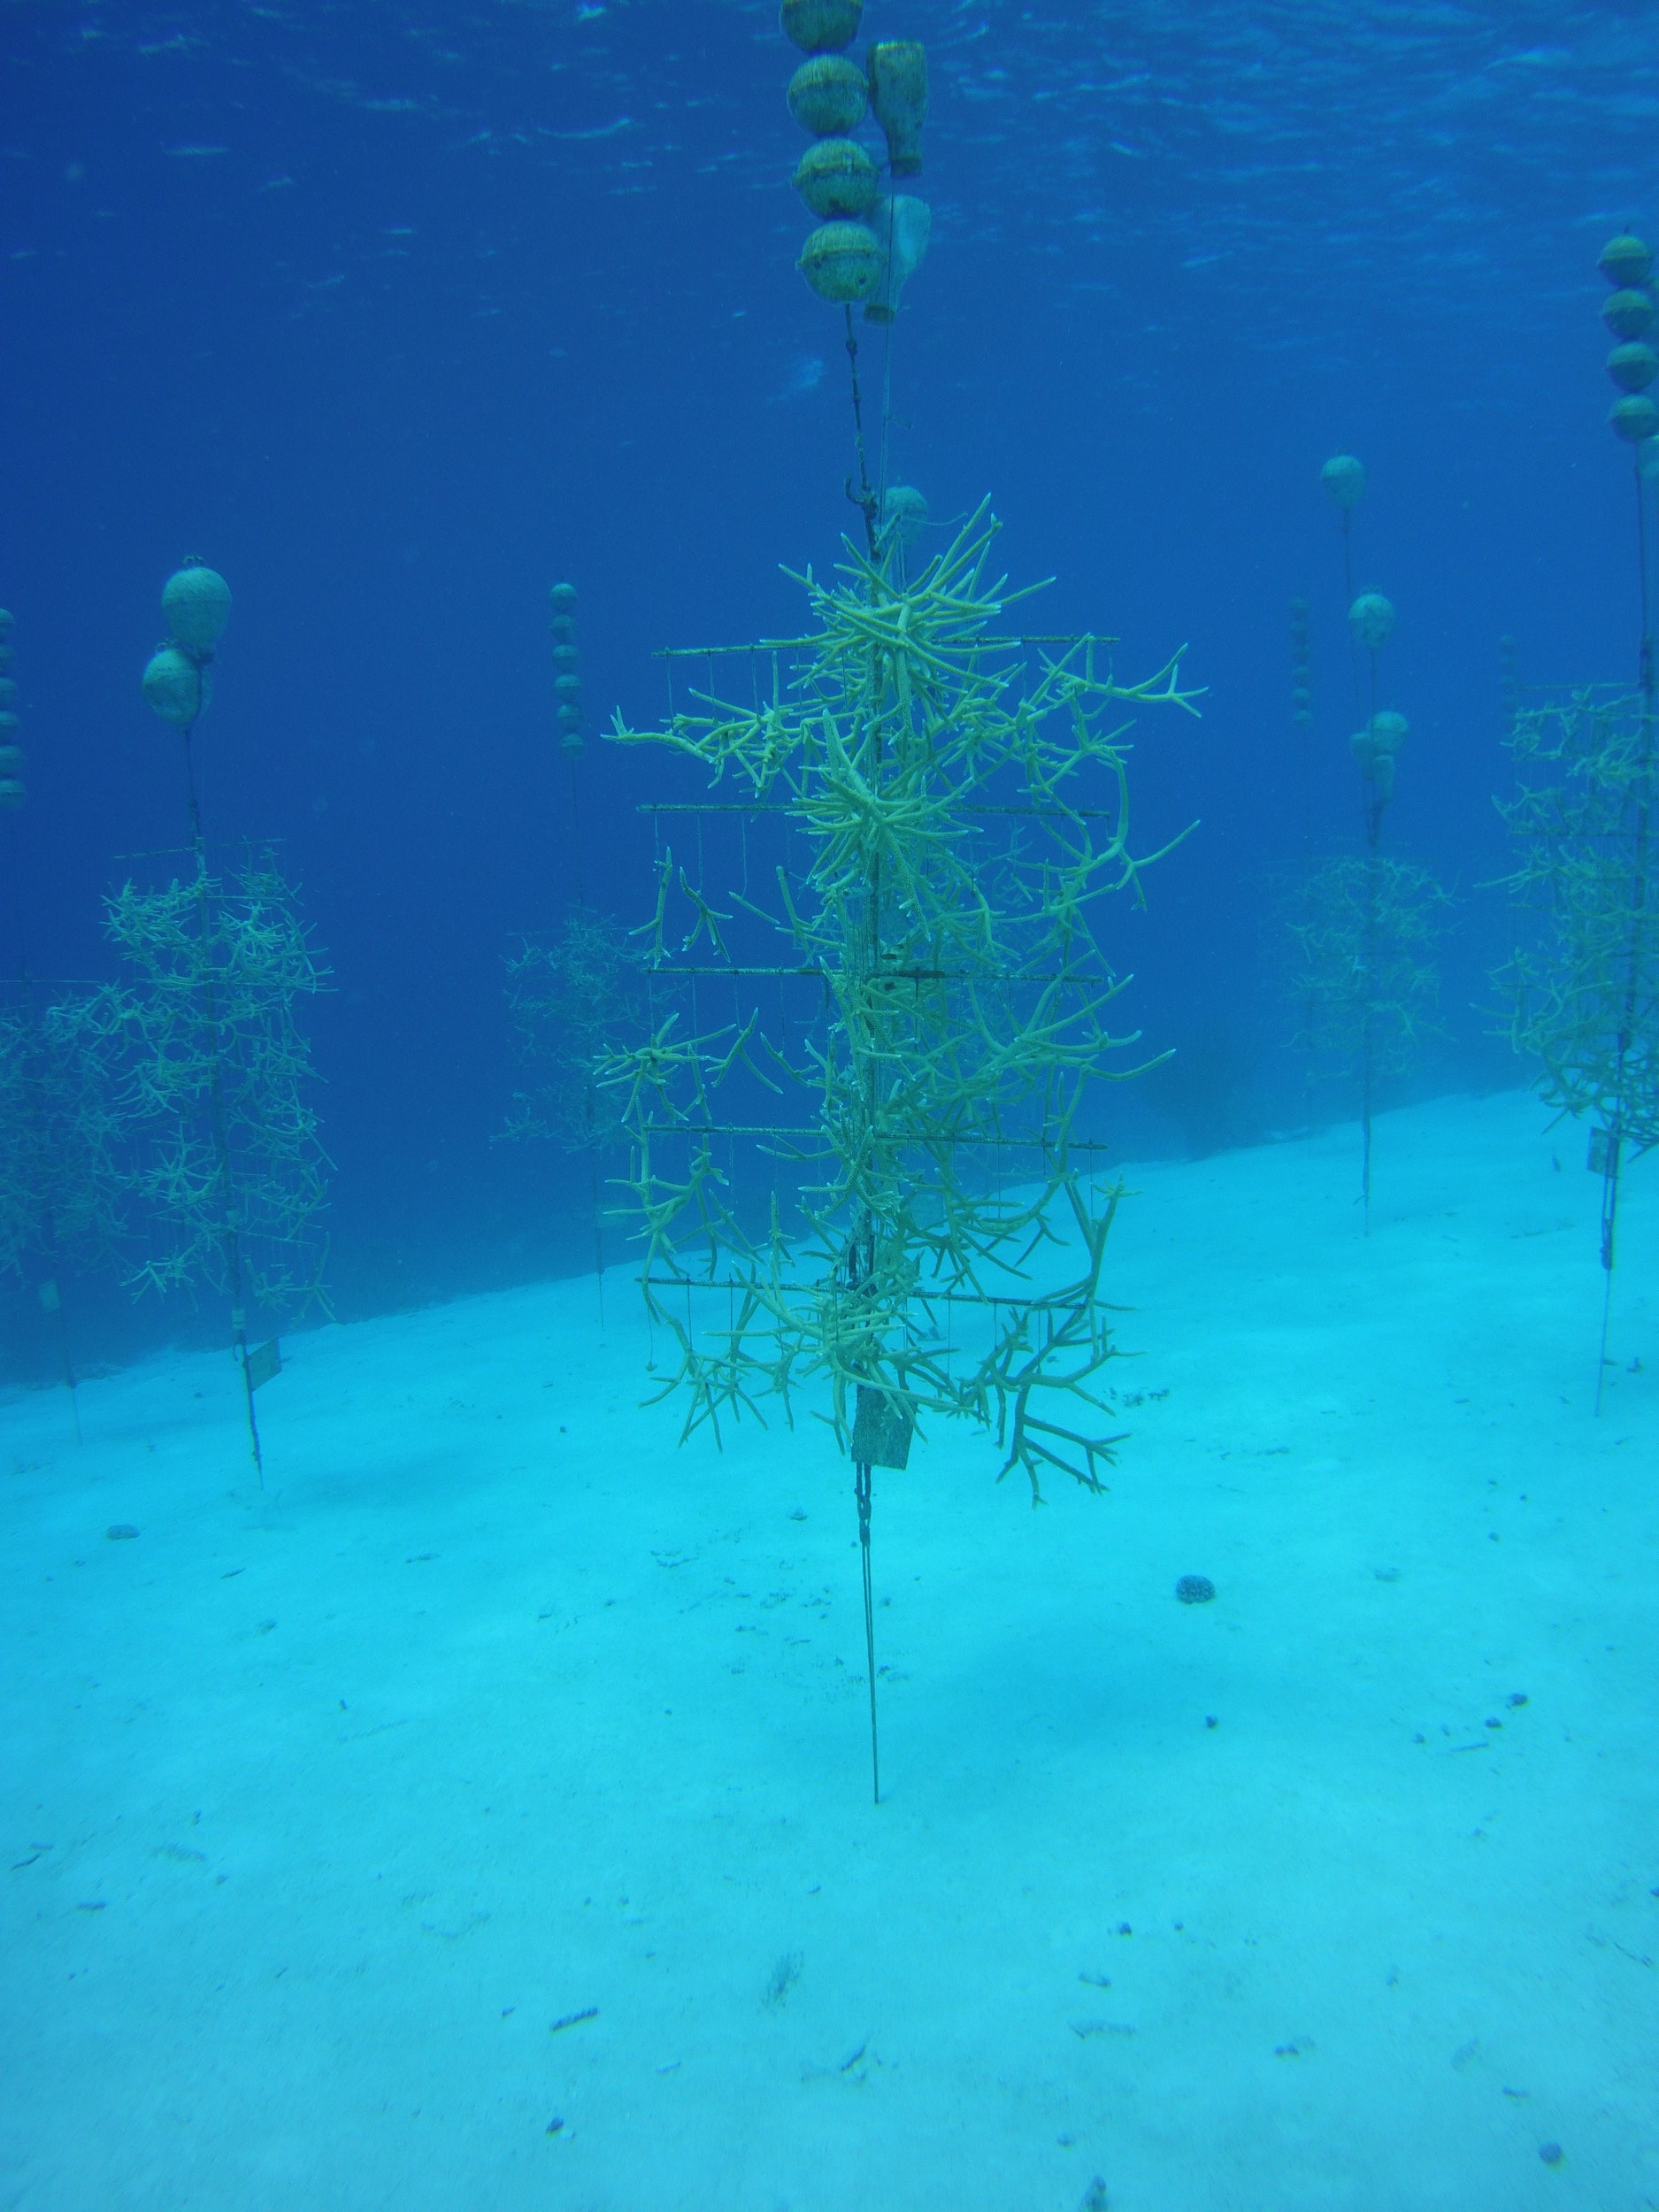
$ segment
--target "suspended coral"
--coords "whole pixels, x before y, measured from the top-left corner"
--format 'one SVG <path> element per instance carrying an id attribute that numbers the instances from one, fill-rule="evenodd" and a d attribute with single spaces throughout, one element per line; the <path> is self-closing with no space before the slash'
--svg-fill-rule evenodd
<path id="1" fill-rule="evenodd" d="M 1109 1012 L 1121 987 L 1094 934 L 1098 904 L 1114 892 L 1138 895 L 1144 857 L 1130 845 L 1125 715 L 1141 704 L 1194 710 L 1176 657 L 1147 682 L 1119 682 L 1102 643 L 1091 638 L 1036 655 L 996 626 L 1013 598 L 986 570 L 995 526 L 983 511 L 911 581 L 852 550 L 833 584 L 807 579 L 813 628 L 786 649 L 793 680 L 746 703 L 709 693 L 657 732 L 615 731 L 623 742 L 665 742 L 694 757 L 790 827 L 796 864 L 779 871 L 770 918 L 781 949 L 775 973 L 810 979 L 818 1004 L 803 1036 L 769 1033 L 757 1002 L 724 1027 L 686 1034 L 675 1011 L 599 1066 L 630 1133 L 648 1310 L 678 1351 L 664 1390 L 687 1392 L 687 1432 L 821 1378 L 837 1433 L 859 1463 L 902 1464 L 913 1423 L 962 1417 L 990 1428 L 1035 1491 L 1048 1468 L 1096 1488 L 1113 1449 L 1096 1379 L 1112 1354 L 1099 1296 L 1106 1240 L 1118 1194 L 1088 1176 L 1084 1104 L 1134 1041 L 1112 1033 Z M 687 953 L 741 981 L 725 936 L 735 905 L 695 891 L 667 855 L 650 941 L 651 973 L 672 973 Z M 739 1190 L 729 1137 L 748 1129 L 764 1160 L 795 1163 L 795 1188 L 773 1185 L 764 1210 Z M 1040 1288 L 1027 1265 L 1042 1246 L 1067 1254 L 1067 1279 Z M 668 910 L 688 895 L 696 910 L 678 939 Z"/>
<path id="2" fill-rule="evenodd" d="M 0 1272 L 24 1271 L 33 1258 L 49 1273 L 68 1255 L 95 1266 L 111 1258 L 125 1228 L 119 1171 L 120 1125 L 98 1057 L 86 1050 L 72 1025 L 45 1025 L 25 1002 L 0 1011 Z"/>
<path id="3" fill-rule="evenodd" d="M 270 1310 L 296 1313 L 319 1299 L 325 1245 L 319 1232 L 328 1166 L 311 1102 L 311 1048 L 296 1021 L 298 1002 L 325 988 L 326 977 L 288 887 L 271 863 L 253 861 L 227 883 L 204 876 L 148 891 L 129 883 L 106 902 L 106 931 L 127 969 L 124 979 L 57 1002 L 45 1016 L 45 1032 L 58 1050 L 95 1063 L 121 1131 L 113 1174 L 136 1215 L 142 1252 L 127 1271 L 134 1288 L 165 1291 L 204 1285 L 234 1297 L 241 1279 Z"/>
<path id="4" fill-rule="evenodd" d="M 639 962 L 611 917 L 576 908 L 550 940 L 526 937 L 507 958 L 507 995 L 526 1087 L 518 1091 L 504 1133 L 511 1137 L 546 1137 L 572 1150 L 611 1146 L 624 1133 L 611 1098 L 595 1083 L 595 1065 L 603 1054 L 626 1041 L 639 1018 Z"/>
<path id="5" fill-rule="evenodd" d="M 1298 893 L 1289 926 L 1300 958 L 1293 986 L 1302 1024 L 1298 1041 L 1319 1078 L 1357 1082 L 1368 1118 L 1373 1084 L 1381 1077 L 1406 1072 L 1423 1038 L 1436 1029 L 1440 978 L 1435 953 L 1449 898 L 1427 869 L 1373 852 L 1331 859 L 1314 871 Z"/>
<path id="6" fill-rule="evenodd" d="M 1518 847 L 1518 864 L 1506 883 L 1532 925 L 1502 975 L 1511 1005 L 1510 1034 L 1517 1049 L 1539 1064 L 1540 1094 L 1548 1103 L 1597 1125 L 1601 1153 L 1610 1145 L 1629 1158 L 1659 1144 L 1659 915 L 1652 911 L 1655 830 L 1659 830 L 1659 769 L 1651 707 L 1640 695 L 1586 688 L 1563 699 L 1518 711 L 1509 740 L 1521 774 L 1520 795 L 1500 805 Z"/>

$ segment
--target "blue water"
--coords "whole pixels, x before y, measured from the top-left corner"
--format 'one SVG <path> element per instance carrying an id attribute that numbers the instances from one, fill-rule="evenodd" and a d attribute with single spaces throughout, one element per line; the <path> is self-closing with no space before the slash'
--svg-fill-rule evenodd
<path id="1" fill-rule="evenodd" d="M 111 974 L 102 899 L 185 837 L 180 749 L 139 696 L 165 579 L 187 557 L 221 571 L 235 601 L 195 753 L 210 849 L 275 841 L 333 973 L 308 1015 L 331 1179 L 329 1292 L 346 1321 L 580 1272 L 591 1256 L 588 1168 L 555 1148 L 502 1142 L 517 1079 L 503 956 L 585 897 L 634 927 L 654 902 L 652 800 L 700 788 L 687 764 L 604 741 L 610 716 L 652 726 L 667 704 L 661 648 L 789 634 L 803 618 L 790 569 L 826 572 L 857 518 L 842 488 L 856 464 L 841 325 L 792 265 L 809 225 L 788 182 L 802 142 L 782 99 L 794 57 L 765 0 L 481 0 L 427 7 L 89 0 L 0 13 L 0 601 L 12 610 L 27 804 L 0 826 L 0 962 L 42 986 Z M 1597 251 L 1615 230 L 1659 227 L 1659 16 L 1640 6 L 1323 0 L 1058 8 L 868 0 L 864 35 L 924 39 L 933 83 L 923 178 L 933 235 L 890 347 L 867 333 L 859 364 L 872 408 L 890 372 L 890 466 L 947 522 L 990 497 L 1014 580 L 1051 578 L 1041 626 L 1116 632 L 1136 672 L 1186 645 L 1202 720 L 1148 719 L 1133 757 L 1135 818 L 1148 843 L 1200 825 L 1104 928 L 1130 1025 L 1206 1068 L 1217 1094 L 1194 1118 L 1154 1085 L 1110 1092 L 1096 1125 L 1131 1160 L 1262 1141 L 1354 1112 L 1340 1086 L 1311 1100 L 1290 1041 L 1281 898 L 1304 856 L 1360 847 L 1341 537 L 1319 465 L 1345 449 L 1369 472 L 1353 529 L 1354 584 L 1384 589 L 1399 610 L 1383 689 L 1411 721 L 1386 847 L 1432 867 L 1455 899 L 1442 952 L 1441 1025 L 1384 1103 L 1525 1087 L 1490 973 L 1509 949 L 1500 638 L 1514 638 L 1524 683 L 1632 680 L 1640 631 L 1630 454 L 1609 435 Z M 211 1297 L 135 1304 L 108 1274 L 67 1272 L 63 1287 L 82 1371 L 117 1370 L 166 1344 L 223 1345 L 223 1308 Z M 546 594 L 557 578 L 577 586 L 588 744 L 572 774 L 555 731 Z M 0 1283 L 0 1381 L 50 1382 L 58 1342 L 29 1282 Z M 1312 607 L 1315 738 L 1310 772 L 1291 720 L 1290 605 Z"/>
<path id="2" fill-rule="evenodd" d="M 129 855 L 178 841 L 183 818 L 172 743 L 137 696 L 162 580 L 188 552 L 227 575 L 236 606 L 199 753 L 209 839 L 280 838 L 337 980 L 314 1020 L 334 1181 L 333 1280 L 342 1312 L 580 1263 L 562 1164 L 492 1145 L 513 1080 L 497 968 L 510 933 L 553 924 L 573 888 L 568 787 L 553 741 L 543 595 L 555 576 L 578 582 L 590 744 L 581 769 L 589 856 L 626 920 L 642 909 L 649 832 L 635 807 L 664 771 L 597 741 L 613 704 L 637 724 L 664 705 L 655 648 L 787 629 L 799 605 L 778 564 L 826 565 L 849 521 L 849 412 L 837 319 L 793 271 L 803 220 L 788 183 L 799 137 L 780 97 L 790 55 L 766 7 L 492 7 L 462 14 L 226 6 L 12 11 L 4 23 L 4 599 L 13 609 L 31 796 L 7 839 L 38 975 L 104 973 L 98 902 Z M 1628 472 L 1605 429 L 1596 250 L 1653 200 L 1659 37 L 1639 10 L 1313 6 L 1117 9 L 1084 19 L 919 4 L 869 29 L 924 37 L 934 79 L 925 173 L 935 236 L 895 344 L 893 465 L 947 518 L 991 495 L 1016 577 L 1054 575 L 1050 626 L 1112 627 L 1146 665 L 1184 640 L 1209 694 L 1202 726 L 1149 734 L 1135 759 L 1137 815 L 1150 830 L 1203 819 L 1124 943 L 1139 1023 L 1162 1043 L 1222 1021 L 1253 1039 L 1261 1084 L 1281 1087 L 1268 881 L 1300 849 L 1302 801 L 1287 715 L 1288 600 L 1314 604 L 1320 841 L 1355 835 L 1339 550 L 1317 465 L 1347 446 L 1371 472 L 1355 531 L 1358 569 L 1400 608 L 1388 680 L 1414 726 L 1390 837 L 1459 887 L 1441 1079 L 1506 1080 L 1483 984 L 1504 926 L 1482 883 L 1502 867 L 1497 637 L 1513 633 L 1532 680 L 1625 673 L 1635 636 Z"/>

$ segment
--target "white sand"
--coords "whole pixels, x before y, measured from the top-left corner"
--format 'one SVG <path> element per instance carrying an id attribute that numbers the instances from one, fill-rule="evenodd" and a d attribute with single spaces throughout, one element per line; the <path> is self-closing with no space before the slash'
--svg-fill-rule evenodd
<path id="1" fill-rule="evenodd" d="M 674 1448 L 676 1409 L 638 1410 L 646 1342 L 634 1293 L 614 1274 L 601 1336 L 591 1282 L 553 1286 L 292 1339 L 288 1371 L 261 1394 L 273 1502 L 251 1500 L 229 1362 L 178 1356 L 86 1386 L 80 1451 L 59 1392 L 0 1406 L 4 1511 L 4 1888 L 0 2205 L 38 2212 L 575 2208 L 597 2212 L 1076 2212 L 1099 2176 L 1114 2212 L 1217 2208 L 1637 2208 L 1659 2203 L 1658 1421 L 1655 1299 L 1659 1202 L 1647 1166 L 1630 1177 L 1606 1413 L 1589 1416 L 1601 1282 L 1582 1136 L 1515 1095 L 1409 1110 L 1379 1125 L 1373 1234 L 1359 1239 L 1354 1132 L 1134 1174 L 1110 1260 L 1133 1432 L 1105 1500 L 1061 1484 L 1036 1515 L 981 1438 L 947 1434 L 875 1481 L 885 1805 L 872 1810 L 851 1475 L 816 1426 Z M 1185 1571 L 1214 1578 L 1214 1604 L 1175 1602 Z"/>

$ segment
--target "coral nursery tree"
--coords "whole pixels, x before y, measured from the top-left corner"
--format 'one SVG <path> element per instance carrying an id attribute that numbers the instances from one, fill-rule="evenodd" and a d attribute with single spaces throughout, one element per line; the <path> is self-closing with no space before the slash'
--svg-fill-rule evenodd
<path id="1" fill-rule="evenodd" d="M 1595 1400 L 1599 1409 L 1604 1376 L 1622 1166 L 1659 1144 L 1659 915 L 1654 911 L 1652 833 L 1659 818 L 1659 774 L 1653 692 L 1646 684 L 1638 693 L 1592 687 L 1521 708 L 1509 740 L 1517 764 L 1517 795 L 1499 805 L 1517 843 L 1517 865 L 1507 882 L 1529 921 L 1502 977 L 1509 990 L 1512 1042 L 1540 1066 L 1540 1094 L 1560 1111 L 1592 1122 L 1588 1162 L 1602 1183 L 1600 1246 L 1605 1290 Z"/>
<path id="2" fill-rule="evenodd" d="M 249 1348 L 250 1305 L 292 1316 L 319 1301 L 326 1241 L 319 1232 L 328 1167 L 311 1099 L 314 1075 L 299 1010 L 326 984 L 326 972 L 273 856 L 250 854 L 229 878 L 211 872 L 197 796 L 192 738 L 211 695 L 211 664 L 230 613 L 230 590 L 218 572 L 192 559 L 168 579 L 161 601 L 170 638 L 149 659 L 142 683 L 146 702 L 180 735 L 190 841 L 183 873 L 147 888 L 129 879 L 106 903 L 106 931 L 122 962 L 121 979 L 64 998 L 47 1011 L 46 1032 L 60 1051 L 96 1070 L 96 1086 L 119 1131 L 109 1171 L 135 1217 L 142 1250 L 128 1271 L 134 1287 L 165 1292 L 205 1286 L 227 1298 L 255 1470 L 263 1489 L 264 1464 L 254 1393 L 281 1370 L 277 1341 Z"/>
<path id="3" fill-rule="evenodd" d="M 1601 1179 L 1600 1255 L 1604 1290 L 1594 1405 L 1601 1410 L 1624 1164 L 1659 1144 L 1659 920 L 1652 878 L 1659 780 L 1659 692 L 1648 569 L 1649 481 L 1659 467 L 1659 410 L 1647 390 L 1659 377 L 1659 355 L 1647 341 L 1659 312 L 1654 253 L 1640 237 L 1623 232 L 1604 246 L 1598 265 L 1612 288 L 1602 305 L 1602 322 L 1615 342 L 1605 366 L 1620 396 L 1609 410 L 1609 426 L 1632 459 L 1640 634 L 1636 687 L 1590 686 L 1530 705 L 1515 715 L 1509 741 L 1517 762 L 1517 795 L 1500 805 L 1521 852 L 1509 888 L 1537 921 L 1503 972 L 1511 998 L 1511 1034 L 1517 1048 L 1540 1064 L 1542 1097 L 1565 1113 L 1593 1118 L 1588 1164 Z"/>
<path id="4" fill-rule="evenodd" d="M 577 906 L 549 937 L 524 936 L 506 959 L 506 991 L 522 1078 L 503 1135 L 511 1139 L 550 1139 L 569 1152 L 584 1151 L 588 1160 L 595 1278 L 603 1318 L 604 1255 L 598 1164 L 626 1138 L 613 1100 L 595 1081 L 595 1068 L 607 1048 L 638 1028 L 639 960 L 611 917 Z"/>
<path id="5" fill-rule="evenodd" d="M 302 1310 L 318 1296 L 324 1248 L 317 1220 L 326 1198 L 327 1164 L 310 1096 L 313 1079 L 309 1044 L 296 1019 L 299 1002 L 325 988 L 326 977 L 288 887 L 270 860 L 252 858 L 228 881 L 202 874 L 148 890 L 129 882 L 106 902 L 106 930 L 127 971 L 123 979 L 64 1000 L 48 1011 L 48 1034 L 100 1060 L 120 1135 L 115 1177 L 137 1204 L 144 1248 L 128 1270 L 133 1286 L 165 1292 L 204 1284 L 240 1305 L 246 1294 L 272 1312 Z"/>
<path id="6" fill-rule="evenodd" d="M 326 974 L 288 887 L 271 861 L 250 859 L 230 881 L 209 875 L 198 849 L 195 878 L 146 890 L 129 882 L 106 902 L 106 930 L 124 965 L 122 979 L 59 999 L 46 1012 L 45 1033 L 62 1060 L 96 1070 L 93 1088 L 111 1132 L 101 1164 L 136 1240 L 127 1279 L 136 1292 L 213 1291 L 229 1302 L 256 1472 L 263 1488 L 264 1463 L 253 1393 L 281 1366 L 276 1342 L 248 1348 L 249 1305 L 292 1318 L 322 1299 L 321 1273 L 327 1247 L 319 1229 L 328 1170 L 310 1094 L 313 1079 L 309 1043 L 296 1019 L 300 1002 L 325 987 Z"/>
<path id="7" fill-rule="evenodd" d="M 1329 858 L 1312 871 L 1298 892 L 1288 926 L 1298 958 L 1293 986 L 1300 1016 L 1298 1040 L 1316 1079 L 1349 1080 L 1358 1092 L 1361 1133 L 1361 1202 L 1368 1228 L 1371 1191 L 1372 1124 L 1378 1092 L 1386 1079 L 1409 1071 L 1423 1036 L 1434 1027 L 1439 1002 L 1438 947 L 1448 896 L 1432 874 L 1419 864 L 1380 852 L 1373 840 L 1363 855 Z"/>
<path id="8" fill-rule="evenodd" d="M 1175 657 L 1147 681 L 1119 682 L 1105 641 L 1020 638 L 998 626 L 1011 598 L 987 571 L 996 524 L 982 508 L 948 549 L 906 580 L 896 557 L 848 552 L 833 583 L 803 578 L 814 619 L 807 635 L 765 648 L 772 680 L 736 703 L 711 687 L 657 732 L 615 728 L 622 741 L 665 743 L 694 757 L 735 795 L 710 805 L 780 818 L 795 844 L 769 902 L 711 897 L 665 854 L 648 962 L 657 1008 L 646 1038 L 599 1063 L 630 1136 L 649 1312 L 674 1348 L 664 1391 L 687 1394 L 686 1432 L 819 1382 L 826 1416 L 856 1469 L 868 1626 L 870 1470 L 905 1464 L 915 1425 L 961 1417 L 989 1429 L 1036 1494 L 1050 1469 L 1095 1489 L 1112 1450 L 1098 1378 L 1112 1351 L 1099 1297 L 1103 1256 L 1118 1192 L 1099 1183 L 1082 1118 L 1092 1087 L 1125 1064 L 1108 1012 L 1122 987 L 1096 936 L 1102 902 L 1138 892 L 1144 865 L 1130 844 L 1125 717 L 1144 704 L 1194 711 Z M 686 975 L 732 979 L 733 1018 L 716 1029 L 684 1025 L 688 992 L 664 1011 L 662 983 Z M 762 1020 L 760 995 L 775 976 L 805 980 L 810 1010 L 794 1028 Z M 731 938 L 736 908 L 772 933 L 770 961 L 740 961 Z"/>
<path id="9" fill-rule="evenodd" d="M 0 1273 L 32 1281 L 41 1309 L 55 1321 L 65 1379 L 78 1440 L 81 1431 L 75 1374 L 59 1277 L 66 1263 L 97 1266 L 113 1259 L 125 1227 L 119 1157 L 122 1132 L 97 1060 L 75 1036 L 42 1017 L 26 982 L 16 1004 L 0 1008 Z"/>
<path id="10" fill-rule="evenodd" d="M 1403 714 L 1378 705 L 1380 655 L 1394 627 L 1394 604 L 1375 588 L 1352 595 L 1351 515 L 1365 488 L 1365 471 L 1354 456 L 1341 453 L 1325 464 L 1321 478 L 1341 514 L 1356 726 L 1348 742 L 1360 775 L 1363 853 L 1335 856 L 1314 866 L 1310 853 L 1287 918 L 1297 964 L 1292 987 L 1299 1012 L 1297 1044 L 1307 1054 L 1313 1079 L 1348 1079 L 1357 1093 L 1361 1140 L 1361 1202 L 1364 1228 L 1369 1233 L 1372 1175 L 1373 1118 L 1379 1087 L 1386 1076 L 1405 1072 L 1425 1030 L 1432 1025 L 1439 1000 L 1438 941 L 1448 896 L 1428 869 L 1382 851 L 1384 818 L 1394 796 L 1399 754 L 1409 731 Z M 1295 719 L 1304 733 L 1312 724 L 1305 621 L 1297 632 Z"/>

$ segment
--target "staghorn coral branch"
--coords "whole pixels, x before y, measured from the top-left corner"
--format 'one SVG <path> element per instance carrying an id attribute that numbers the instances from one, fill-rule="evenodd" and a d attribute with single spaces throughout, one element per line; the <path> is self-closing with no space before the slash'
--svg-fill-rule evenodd
<path id="1" fill-rule="evenodd" d="M 251 860 L 229 881 L 173 883 L 147 891 L 128 881 L 105 903 L 107 929 L 128 971 L 127 980 L 58 1000 L 46 1023 L 62 1049 L 80 1054 L 96 1072 L 110 1127 L 101 1167 L 116 1206 L 140 1221 L 146 1249 L 127 1267 L 135 1291 L 227 1286 L 225 1237 L 228 1227 L 242 1240 L 254 1294 L 270 1307 L 296 1310 L 321 1301 L 319 1223 L 329 1164 L 305 1091 L 312 1079 L 309 1047 L 295 1019 L 297 1002 L 326 987 L 327 975 L 297 914 L 294 895 L 270 862 Z M 210 1124 L 217 1062 L 230 1187 Z"/>
<path id="2" fill-rule="evenodd" d="M 758 1013 L 706 1036 L 682 1036 L 676 1016 L 595 1064 L 632 1140 L 627 1192 L 643 1251 L 647 1307 L 673 1350 L 663 1392 L 687 1391 L 687 1435 L 818 1379 L 843 1443 L 854 1392 L 871 1384 L 898 1394 L 917 1417 L 965 1418 L 993 1431 L 1037 1498 L 1050 1471 L 1097 1488 L 1118 1439 L 1085 1417 L 1106 1409 L 1094 1383 L 1114 1354 L 1099 1288 L 1117 1192 L 1089 1196 L 1072 1157 L 1073 1133 L 1094 1083 L 1126 1074 L 1108 1012 L 1125 987 L 1098 945 L 1094 915 L 1179 839 L 1138 856 L 1131 844 L 1125 709 L 1197 709 L 1177 653 L 1148 680 L 1124 683 L 1092 640 L 1035 660 L 991 627 L 1019 597 L 987 567 L 997 526 L 984 507 L 913 580 L 854 549 L 827 584 L 803 576 L 814 625 L 807 637 L 775 647 L 790 668 L 766 703 L 740 707 L 703 692 L 661 732 L 616 731 L 622 742 L 661 741 L 780 800 L 810 857 L 804 873 L 777 872 L 777 910 L 762 913 L 823 990 L 820 1011 L 793 1046 L 758 1030 Z M 801 1102 L 759 1150 L 797 1164 L 801 1187 L 760 1225 L 713 1143 L 723 1088 L 756 1085 Z M 724 959 L 725 938 L 670 859 L 647 938 L 663 973 L 673 972 L 666 901 L 675 882 L 697 909 L 685 947 L 705 933 Z M 1079 1255 L 1071 1279 L 1050 1284 L 1049 1254 Z M 962 1339 L 950 1316 L 976 1316 Z"/>

